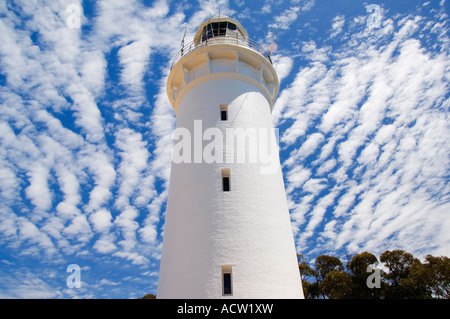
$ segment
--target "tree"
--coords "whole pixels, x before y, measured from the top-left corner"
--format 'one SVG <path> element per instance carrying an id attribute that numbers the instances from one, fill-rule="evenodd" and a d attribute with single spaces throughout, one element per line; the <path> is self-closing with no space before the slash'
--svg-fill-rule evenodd
<path id="1" fill-rule="evenodd" d="M 376 288 L 369 288 L 367 283 L 368 277 L 372 271 L 376 271 L 374 269 L 378 263 L 378 259 L 372 253 L 368 252 L 364 252 L 354 256 L 351 260 L 346 266 L 351 276 L 353 284 L 353 290 L 351 294 L 351 298 L 376 299 L 381 298 L 385 289 L 387 284 L 380 280 L 380 289 Z"/>
<path id="2" fill-rule="evenodd" d="M 411 277 L 409 276 L 411 268 L 415 262 L 415 269 L 420 269 L 420 261 L 414 258 L 413 255 L 402 250 L 395 250 L 391 251 L 387 250 L 380 255 L 380 261 L 384 263 L 389 270 L 389 273 L 383 273 L 383 277 L 390 283 L 389 287 L 386 292 L 386 298 L 404 299 L 408 296 L 419 298 L 423 298 L 424 294 L 422 286 L 418 287 L 418 283 L 417 278 Z"/>
<path id="3" fill-rule="evenodd" d="M 319 288 L 323 295 L 325 295 L 330 299 L 341 299 L 350 298 L 354 287 L 351 276 L 347 272 L 339 270 L 330 270 L 326 275 L 322 281 L 319 285 Z"/>
<path id="4" fill-rule="evenodd" d="M 413 255 L 402 250 L 395 250 L 391 251 L 387 250 L 380 255 L 380 261 L 384 263 L 390 271 L 385 276 L 393 285 L 398 286 L 402 278 L 406 278 L 409 272 L 409 268 L 410 268 L 415 258 L 414 259 Z"/>
<path id="5" fill-rule="evenodd" d="M 322 255 L 317 257 L 313 268 L 309 265 L 304 257 L 300 255 L 299 266 L 302 276 L 302 280 L 305 297 L 310 299 L 321 298 L 335 299 L 348 298 L 380 299 L 389 298 L 405 299 L 412 298 L 418 299 L 431 298 L 443 298 L 450 299 L 450 257 L 435 257 L 428 255 L 423 263 L 411 254 L 402 250 L 387 250 L 381 254 L 379 260 L 371 252 L 364 252 L 353 256 L 344 269 L 342 262 L 337 257 Z M 369 284 L 372 276 L 377 276 L 379 286 L 375 287 Z M 377 263 L 383 263 L 387 270 L 383 271 L 377 267 Z"/>
<path id="6" fill-rule="evenodd" d="M 338 294 L 338 289 L 332 289 L 332 285 L 337 283 L 340 277 L 342 279 L 342 274 L 331 273 L 334 271 L 339 272 L 345 271 L 343 265 L 339 258 L 331 256 L 325 255 L 321 255 L 316 258 L 315 263 L 315 270 L 309 270 L 310 277 L 312 277 L 316 280 L 310 284 L 308 281 L 307 286 L 308 290 L 306 294 L 307 298 L 343 298 L 343 294 Z M 330 275 L 327 279 L 327 277 L 330 273 Z M 332 297 L 329 296 L 330 293 Z"/>
<path id="7" fill-rule="evenodd" d="M 307 259 L 303 255 L 299 254 L 297 255 L 299 262 L 299 268 L 301 276 L 302 281 L 302 285 L 304 294 L 306 299 L 313 299 L 318 297 L 319 291 L 317 282 L 318 273 L 309 266 L 306 261 Z"/>
<path id="8" fill-rule="evenodd" d="M 343 265 L 339 258 L 331 256 L 325 255 L 321 255 L 316 258 L 315 263 L 315 269 L 318 275 L 315 283 L 313 287 L 313 291 L 316 298 L 320 296 L 324 298 L 330 298 L 329 293 L 332 293 L 333 297 L 337 295 L 336 290 L 329 289 L 331 284 L 336 282 L 340 277 L 342 280 L 342 276 L 332 273 L 325 283 L 323 283 L 328 274 L 333 271 L 342 272 L 344 269 Z M 343 297 L 340 294 L 339 297 Z"/>
<path id="9" fill-rule="evenodd" d="M 321 255 L 316 258 L 315 264 L 315 268 L 318 273 L 320 281 L 323 280 L 328 273 L 333 270 L 343 271 L 344 269 L 343 265 L 339 258 L 331 256 L 325 255 Z"/>
<path id="10" fill-rule="evenodd" d="M 450 258 L 441 256 L 442 257 L 434 257 L 430 255 L 427 255 L 425 261 L 426 261 L 423 265 L 422 276 L 423 276 L 430 294 L 432 297 L 442 299 L 450 299 Z"/>

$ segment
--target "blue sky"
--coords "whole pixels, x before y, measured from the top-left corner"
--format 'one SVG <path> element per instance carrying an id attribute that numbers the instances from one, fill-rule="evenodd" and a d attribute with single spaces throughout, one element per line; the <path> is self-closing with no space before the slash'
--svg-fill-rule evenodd
<path id="1" fill-rule="evenodd" d="M 183 32 L 187 30 L 186 41 L 190 41 L 200 23 L 220 12 L 240 21 L 252 39 L 264 45 L 275 42 L 279 48 L 273 55 L 274 65 L 281 80 L 280 93 L 273 112 L 274 125 L 280 129 L 280 154 L 297 250 L 311 261 L 320 254 L 332 254 L 346 260 L 346 256 L 367 250 L 377 255 L 387 249 L 404 249 L 421 258 L 427 254 L 450 256 L 449 117 L 450 97 L 449 0 L 368 0 L 234 0 L 134 1 L 130 0 L 78 1 L 7 0 L 0 2 L 0 298 L 134 298 L 156 292 L 170 167 L 171 134 L 175 124 L 174 113 L 166 95 L 165 86 L 172 57 L 179 51 Z M 69 288 L 66 283 L 69 264 L 78 264 L 81 270 L 81 288 Z"/>

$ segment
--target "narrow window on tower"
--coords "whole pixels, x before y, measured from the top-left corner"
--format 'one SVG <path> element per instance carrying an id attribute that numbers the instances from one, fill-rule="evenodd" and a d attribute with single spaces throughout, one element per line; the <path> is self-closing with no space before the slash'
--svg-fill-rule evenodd
<path id="1" fill-rule="evenodd" d="M 229 168 L 225 168 L 221 170 L 222 179 L 222 183 L 223 191 L 230 191 L 230 170 Z"/>
<path id="2" fill-rule="evenodd" d="M 220 110 L 221 120 L 223 121 L 227 121 L 228 117 L 228 105 L 224 104 L 221 104 L 220 106 Z"/>
<path id="3" fill-rule="evenodd" d="M 222 295 L 225 296 L 231 296 L 232 294 L 232 265 L 222 265 Z"/>

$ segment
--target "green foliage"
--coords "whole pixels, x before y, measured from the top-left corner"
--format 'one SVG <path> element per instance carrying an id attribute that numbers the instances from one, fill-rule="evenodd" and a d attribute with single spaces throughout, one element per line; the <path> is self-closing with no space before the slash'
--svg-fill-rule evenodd
<path id="1" fill-rule="evenodd" d="M 335 270 L 330 270 L 324 278 L 320 283 L 319 286 L 320 291 L 326 296 L 331 299 L 343 299 L 350 298 L 352 295 L 353 284 L 351 275 L 345 271 Z"/>
<path id="2" fill-rule="evenodd" d="M 450 258 L 441 256 L 442 257 L 434 257 L 430 255 L 427 255 L 425 264 L 423 264 L 423 270 L 426 283 L 432 294 L 438 298 L 450 299 Z"/>
<path id="3" fill-rule="evenodd" d="M 335 299 L 353 298 L 364 299 L 426 299 L 431 298 L 450 299 L 450 259 L 446 257 L 436 257 L 428 255 L 423 263 L 411 254 L 402 250 L 387 251 L 382 253 L 379 260 L 371 252 L 363 252 L 352 257 L 345 267 L 340 259 L 336 257 L 325 255 L 318 256 L 314 263 L 314 269 L 309 265 L 303 256 L 299 254 L 299 265 L 305 298 L 314 299 L 320 298 Z"/>
<path id="4" fill-rule="evenodd" d="M 342 262 L 338 259 L 340 258 L 324 255 L 322 255 L 317 257 L 315 263 L 315 267 L 319 275 L 319 277 L 322 281 L 332 270 L 340 271 L 344 270 L 344 269 Z"/>

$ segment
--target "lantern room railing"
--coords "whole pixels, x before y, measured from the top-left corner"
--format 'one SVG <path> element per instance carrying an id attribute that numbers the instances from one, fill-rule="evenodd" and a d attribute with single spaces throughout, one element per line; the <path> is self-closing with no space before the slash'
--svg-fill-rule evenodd
<path id="1" fill-rule="evenodd" d="M 244 39 L 242 37 L 226 35 L 220 35 L 201 41 L 194 41 L 183 45 L 181 49 L 173 59 L 171 66 L 171 70 L 176 63 L 184 56 L 199 49 L 209 46 L 218 45 L 228 44 L 232 45 L 236 45 L 252 49 L 254 51 L 262 55 L 272 64 L 272 61 L 270 56 L 270 52 L 261 45 L 254 41 L 248 38 Z"/>

